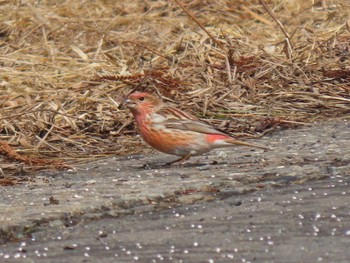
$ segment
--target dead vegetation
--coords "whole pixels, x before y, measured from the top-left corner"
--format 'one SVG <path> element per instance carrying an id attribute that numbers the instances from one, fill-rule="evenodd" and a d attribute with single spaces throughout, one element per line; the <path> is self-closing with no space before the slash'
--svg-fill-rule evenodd
<path id="1" fill-rule="evenodd" d="M 144 151 L 140 138 L 135 137 L 135 127 L 127 110 L 117 108 L 125 96 L 133 88 L 157 93 L 182 108 L 188 110 L 241 137 L 261 136 L 277 125 L 292 126 L 340 116 L 348 116 L 350 112 L 350 54 L 349 7 L 346 1 L 339 0 L 319 2 L 315 0 L 249 1 L 197 1 L 193 0 L 169 1 L 134 0 L 130 1 L 109 0 L 85 1 L 10 1 L 2 0 L 0 4 L 0 97 L 0 133 L 2 160 L 0 168 L 4 171 L 16 172 L 45 167 L 62 167 L 64 163 L 74 163 L 110 155 L 122 155 Z"/>

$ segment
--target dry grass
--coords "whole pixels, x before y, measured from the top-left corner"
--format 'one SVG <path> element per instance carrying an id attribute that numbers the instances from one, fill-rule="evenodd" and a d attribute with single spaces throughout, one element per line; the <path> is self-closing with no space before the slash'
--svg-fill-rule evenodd
<path id="1" fill-rule="evenodd" d="M 265 1 L 268 8 L 264 8 L 259 0 L 211 1 L 181 0 L 189 15 L 174 1 L 133 0 L 129 1 L 102 0 L 70 1 L 12 1 L 0 0 L 0 88 L 1 92 L 0 123 L 0 139 L 2 143 L 3 162 L 0 166 L 4 171 L 20 171 L 51 166 L 60 166 L 59 161 L 72 163 L 110 155 L 119 155 L 141 152 L 141 141 L 134 138 L 135 128 L 129 113 L 117 107 L 126 94 L 135 87 L 162 95 L 166 100 L 178 103 L 179 107 L 211 120 L 215 124 L 242 137 L 259 136 L 278 124 L 288 126 L 341 116 L 349 115 L 350 111 L 350 56 L 349 9 L 347 1 L 339 0 L 318 2 L 310 0 Z M 7 144 L 20 156 L 27 156 L 24 161 L 14 157 L 13 152 L 5 151 Z"/>

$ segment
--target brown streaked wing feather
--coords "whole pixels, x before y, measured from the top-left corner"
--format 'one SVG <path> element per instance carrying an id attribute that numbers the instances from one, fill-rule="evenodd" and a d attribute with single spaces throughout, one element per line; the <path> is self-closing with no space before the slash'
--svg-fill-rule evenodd
<path id="1" fill-rule="evenodd" d="M 172 129 L 187 130 L 200 133 L 209 134 L 219 134 L 226 135 L 230 136 L 230 135 L 213 127 L 206 123 L 200 121 L 184 120 L 173 120 L 169 119 L 164 123 L 166 127 Z"/>
<path id="2" fill-rule="evenodd" d="M 173 119 L 188 120 L 192 120 L 196 121 L 200 120 L 196 117 L 190 114 L 175 108 L 170 106 L 166 106 L 159 109 L 156 113 L 167 117 L 169 119 Z"/>
<path id="3" fill-rule="evenodd" d="M 223 131 L 216 128 L 205 122 L 190 114 L 170 106 L 166 106 L 160 108 L 156 113 L 161 115 L 166 116 L 166 120 L 164 120 L 164 126 L 170 129 L 187 130 L 200 133 L 207 134 L 220 134 L 225 135 L 232 136 Z"/>

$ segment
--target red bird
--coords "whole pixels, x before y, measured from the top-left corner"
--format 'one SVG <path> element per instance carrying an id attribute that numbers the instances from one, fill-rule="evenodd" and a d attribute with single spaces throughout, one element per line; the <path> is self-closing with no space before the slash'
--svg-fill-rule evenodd
<path id="1" fill-rule="evenodd" d="M 238 140 L 218 129 L 200 120 L 194 116 L 171 106 L 165 103 L 159 98 L 148 93 L 140 92 L 136 92 L 129 95 L 125 101 L 126 107 L 129 108 L 133 115 L 139 128 L 139 132 L 145 141 L 154 148 L 162 152 L 173 155 L 181 156 L 181 158 L 167 164 L 172 164 L 178 162 L 183 162 L 187 160 L 192 156 L 200 155 L 216 148 L 227 147 L 238 145 L 268 149 L 262 146 L 252 144 Z"/>

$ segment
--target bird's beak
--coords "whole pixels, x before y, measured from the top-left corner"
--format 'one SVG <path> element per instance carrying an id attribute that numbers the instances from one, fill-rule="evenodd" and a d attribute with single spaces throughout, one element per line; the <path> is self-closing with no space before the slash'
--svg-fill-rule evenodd
<path id="1" fill-rule="evenodd" d="M 133 108 L 136 106 L 136 103 L 129 99 L 126 99 L 123 104 L 124 105 L 126 106 L 124 107 L 130 108 L 128 109 Z"/>

